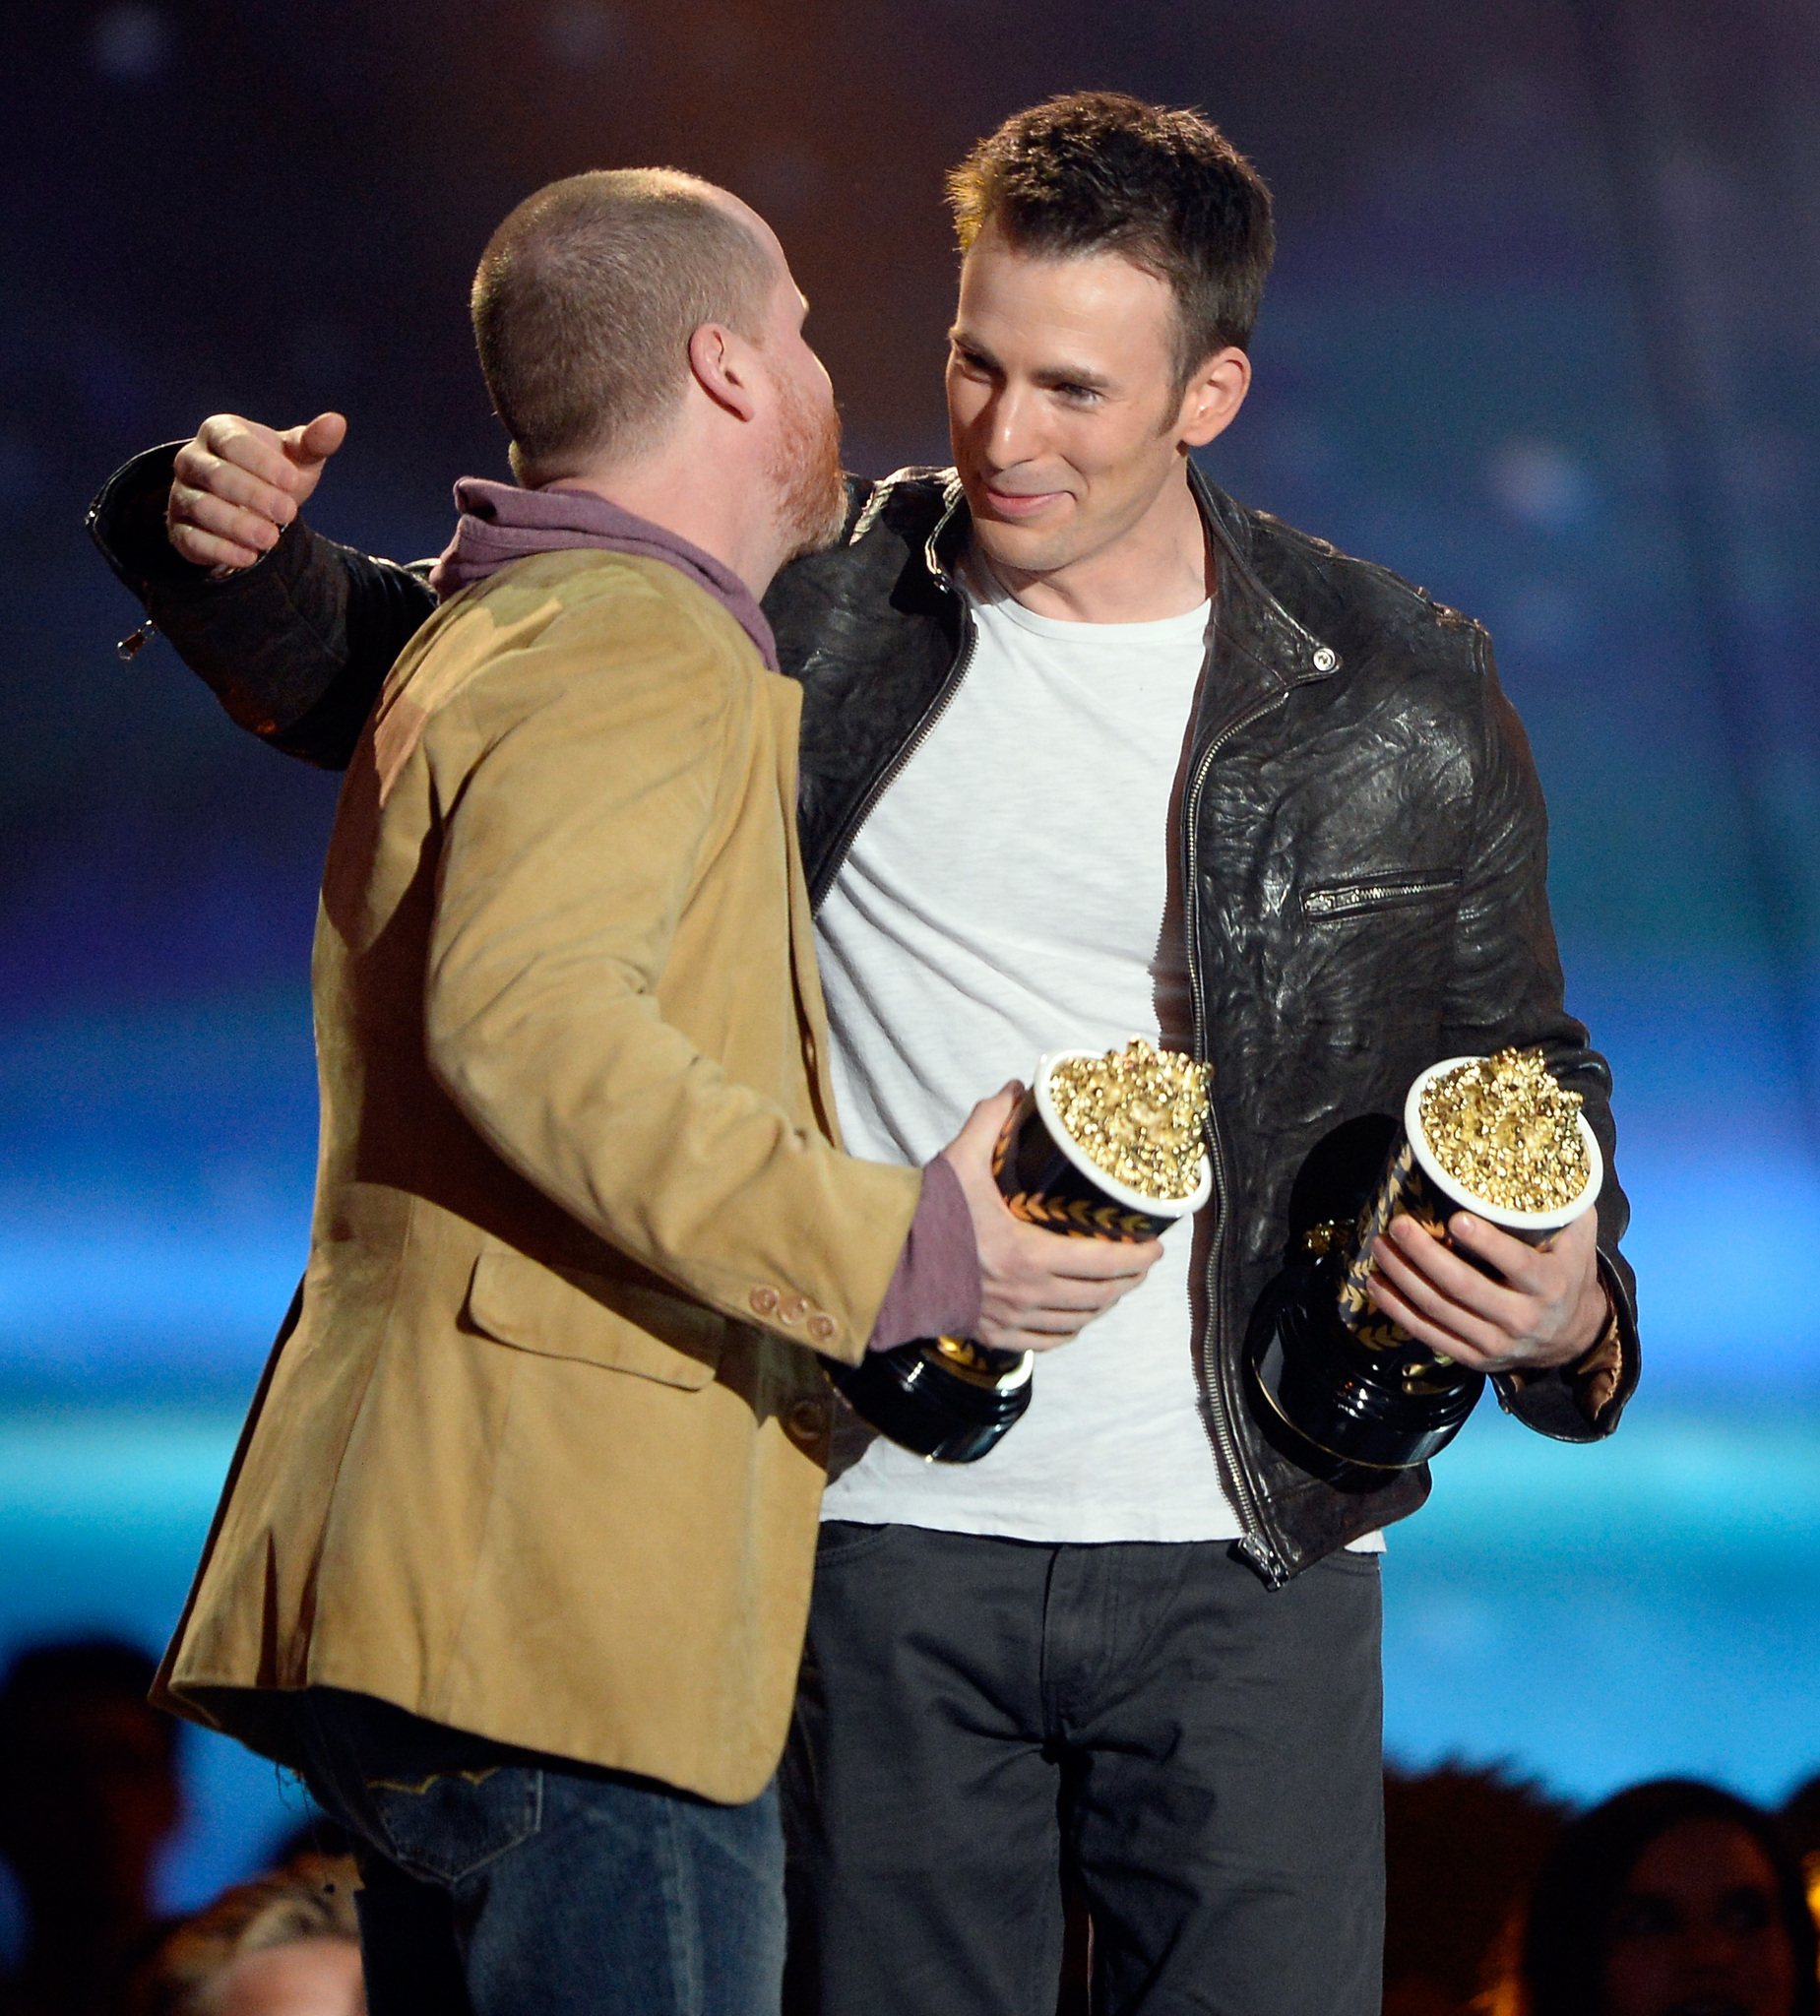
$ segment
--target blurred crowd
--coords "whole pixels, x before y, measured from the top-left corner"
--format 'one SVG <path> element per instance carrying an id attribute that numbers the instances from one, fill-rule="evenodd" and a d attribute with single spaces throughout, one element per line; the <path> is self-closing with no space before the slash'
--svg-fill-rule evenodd
<path id="1" fill-rule="evenodd" d="M 1384 2016 L 1820 2016 L 1815 1912 L 1820 1909 L 1820 1777 L 1774 1813 L 1700 1781 L 1666 1780 L 1632 1787 L 1579 1814 L 1505 1771 L 1446 1766 L 1421 1774 L 1386 1774 L 1387 1922 Z M 272 1869 L 180 1922 L 160 1921 L 152 1902 L 155 1863 L 181 1816 L 176 1727 L 146 1703 L 154 1666 L 142 1651 L 107 1640 L 48 1644 L 20 1654 L 0 1683 L 0 1855 L 13 1873 L 26 1922 L 16 1964 L 0 1984 L 0 2016 L 363 2016 L 354 1863 L 326 1822 L 310 1826 L 275 1851 Z M 1078 1911 L 1071 1927 L 1057 2016 L 1085 2016 L 1090 1930 Z"/>
<path id="2" fill-rule="evenodd" d="M 47 1644 L 19 1655 L 0 1683 L 0 1858 L 10 1866 L 24 1918 L 22 1948 L 0 1986 L 0 2016 L 364 2016 L 354 1864 L 322 1823 L 278 1847 L 270 1873 L 230 1889 L 195 1916 L 175 1922 L 157 1918 L 152 1901 L 156 1863 L 181 1816 L 177 1726 L 146 1700 L 156 1669 L 143 1651 L 108 1639 Z"/>
<path id="3" fill-rule="evenodd" d="M 1820 1779 L 1811 1780 L 1776 1813 L 1699 1781 L 1671 1779 L 1632 1786 L 1580 1813 L 1500 1771 L 1445 1766 L 1422 1775 L 1387 1772 L 1385 2016 L 1817 2016 L 1816 1912 L 1820 1912 Z"/>

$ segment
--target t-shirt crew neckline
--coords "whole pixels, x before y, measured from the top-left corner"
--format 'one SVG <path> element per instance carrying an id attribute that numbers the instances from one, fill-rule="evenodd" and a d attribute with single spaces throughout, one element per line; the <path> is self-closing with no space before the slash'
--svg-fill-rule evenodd
<path id="1" fill-rule="evenodd" d="M 970 554 L 961 572 L 962 582 L 974 608 L 986 611 L 1047 641 L 1067 646 L 1103 648 L 1108 643 L 1162 649 L 1205 635 L 1214 608 L 1210 598 L 1193 609 L 1171 616 L 1135 622 L 1099 623 L 1043 616 L 1018 600 L 977 554 Z"/>

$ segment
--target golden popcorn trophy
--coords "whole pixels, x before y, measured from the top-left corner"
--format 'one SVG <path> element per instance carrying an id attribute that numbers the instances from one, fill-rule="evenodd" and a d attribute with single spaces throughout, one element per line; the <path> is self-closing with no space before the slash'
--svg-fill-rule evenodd
<path id="1" fill-rule="evenodd" d="M 1203 1067 L 1181 1053 L 1158 1050 L 1136 1038 L 1123 1051 L 1066 1050 L 1041 1059 L 1035 1081 L 1011 1113 L 994 1149 L 993 1174 L 1013 1215 L 1065 1236 L 1146 1241 L 1203 1206 L 1212 1190 L 1212 1170 L 1203 1145 L 1207 1108 Z M 1030 1407 L 1035 1354 L 998 1351 L 964 1338 L 940 1337 L 871 1354 L 857 1366 L 829 1367 L 834 1382 L 860 1418 L 891 1440 L 930 1461 L 968 1464 L 986 1455 Z"/>
<path id="2" fill-rule="evenodd" d="M 1246 1337 L 1246 1382 L 1254 1416 L 1273 1444 L 1301 1467 L 1343 1488 L 1368 1489 L 1432 1457 L 1454 1437 L 1480 1397 L 1485 1377 L 1415 1341 L 1378 1310 L 1368 1294 L 1372 1242 L 1404 1212 L 1443 1238 L 1452 1214 L 1466 1210 L 1537 1247 L 1595 1206 L 1604 1177 L 1601 1154 L 1575 1095 L 1557 1085 L 1537 1048 L 1443 1060 L 1415 1078 L 1384 1166 L 1351 1225 L 1318 1224 L 1306 1236 L 1307 1256 L 1284 1271 L 1261 1297 Z M 1487 1275 L 1494 1270 L 1463 1252 Z"/>

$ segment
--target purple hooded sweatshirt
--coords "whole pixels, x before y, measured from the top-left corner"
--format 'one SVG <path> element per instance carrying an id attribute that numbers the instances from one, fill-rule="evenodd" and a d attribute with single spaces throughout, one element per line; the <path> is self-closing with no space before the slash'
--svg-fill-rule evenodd
<path id="1" fill-rule="evenodd" d="M 655 558 L 675 568 L 726 608 L 747 632 L 769 670 L 779 670 L 775 639 L 769 622 L 746 584 L 726 564 L 680 536 L 589 491 L 552 489 L 531 490 L 482 478 L 467 477 L 458 480 L 453 494 L 460 517 L 455 535 L 430 573 L 429 585 L 442 601 L 514 560 L 553 550 L 591 548 Z"/>
<path id="2" fill-rule="evenodd" d="M 691 541 L 590 491 L 523 488 L 482 478 L 463 477 L 453 492 L 460 517 L 455 535 L 429 574 L 429 585 L 441 601 L 519 559 L 554 550 L 595 549 L 657 559 L 677 569 L 730 613 L 752 641 L 769 670 L 780 670 L 774 633 L 755 597 L 734 571 Z M 980 1317 L 981 1289 L 970 1208 L 952 1165 L 939 1156 L 923 1166 L 923 1185 L 916 1212 L 869 1339 L 869 1350 L 887 1350 L 913 1340 L 947 1334 L 969 1335 Z"/>

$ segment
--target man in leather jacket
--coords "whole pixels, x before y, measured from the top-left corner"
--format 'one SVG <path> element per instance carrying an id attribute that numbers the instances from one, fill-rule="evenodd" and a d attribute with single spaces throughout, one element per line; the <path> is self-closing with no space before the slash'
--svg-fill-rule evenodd
<path id="1" fill-rule="evenodd" d="M 1381 1908 L 1375 1533 L 1422 1504 L 1426 1472 L 1397 1473 L 1377 1490 L 1338 1490 L 1280 1455 L 1249 1416 L 1239 1374 L 1246 1316 L 1299 1235 L 1290 1195 L 1316 1145 L 1348 1119 L 1397 1110 L 1413 1076 L 1440 1057 L 1538 1044 L 1613 1162 L 1608 1069 L 1566 1010 L 1545 894 L 1545 813 L 1522 727 L 1499 690 L 1485 632 L 1400 579 L 1224 497 L 1189 459 L 1234 416 L 1250 377 L 1244 346 L 1270 254 L 1269 202 L 1253 170 L 1199 119 L 1084 94 L 1009 120 L 954 179 L 966 261 L 948 380 L 958 467 L 852 482 L 844 538 L 781 575 L 766 600 L 784 667 L 804 685 L 798 810 L 836 1024 L 865 851 L 917 773 L 967 775 L 952 728 L 1033 629 L 1039 654 L 1071 627 L 1111 649 L 1188 621 L 1205 639 L 1185 714 L 1158 989 L 1174 953 L 1184 1040 L 1211 1066 L 1213 1194 L 1185 1292 L 1202 1452 L 1224 1526 L 1085 1529 L 1086 1544 L 1007 1519 L 881 1514 L 857 1471 L 831 1494 L 793 1744 L 793 1996 L 830 2015 L 1040 2009 L 1059 1942 L 1058 1854 L 1094 1905 L 1098 1986 L 1106 2007 L 1197 2008 L 1215 1978 L 1219 2006 L 1269 2016 L 1361 2016 L 1374 2009 Z M 238 723 L 292 756 L 345 765 L 393 657 L 434 605 L 420 573 L 333 545 L 295 517 L 341 428 L 331 417 L 282 437 L 227 418 L 125 467 L 98 497 L 91 523 L 110 562 Z M 1549 1436 L 1589 1442 L 1610 1432 L 1638 1375 L 1633 1281 L 1617 1247 L 1629 1208 L 1609 1173 L 1596 1214 L 1541 1256 L 1464 1217 L 1453 1237 L 1506 1273 L 1497 1287 L 1409 1223 L 1379 1250 L 1379 1305 L 1418 1337 L 1491 1375 L 1502 1407 Z M 1065 913 L 1081 858 L 1118 840 L 1052 807 L 1053 908 Z M 1006 775 L 1044 763 L 1042 723 L 1025 747 L 997 747 Z M 952 803 L 952 824 L 984 823 L 979 793 Z"/>

